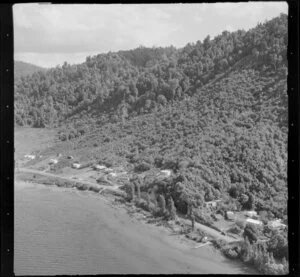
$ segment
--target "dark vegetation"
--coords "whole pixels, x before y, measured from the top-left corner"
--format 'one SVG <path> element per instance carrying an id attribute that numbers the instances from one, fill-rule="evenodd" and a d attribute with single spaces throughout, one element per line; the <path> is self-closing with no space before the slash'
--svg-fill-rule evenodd
<path id="1" fill-rule="evenodd" d="M 171 169 L 177 174 L 158 187 L 161 193 L 172 194 L 176 206 L 184 212 L 185 207 L 179 199 L 192 198 L 197 204 L 227 196 L 237 209 L 252 209 L 270 211 L 273 216 L 282 217 L 286 216 L 287 106 L 286 79 L 287 16 L 281 16 L 258 26 L 250 31 L 224 32 L 213 40 L 206 39 L 177 50 L 173 47 L 153 49 L 144 48 L 116 53 L 101 54 L 94 57 L 88 57 L 85 63 L 72 66 L 66 64 L 22 78 L 16 85 L 15 98 L 15 124 L 40 127 L 62 124 L 59 137 L 70 149 L 87 160 L 96 159 L 107 163 L 129 165 L 138 173 L 154 168 Z M 155 186 L 155 180 L 148 180 L 141 190 Z"/>
<path id="2" fill-rule="evenodd" d="M 287 233 L 280 233 L 275 230 L 271 231 L 271 238 L 267 242 L 258 240 L 259 234 L 267 230 L 258 230 L 254 227 L 250 225 L 246 225 L 244 232 L 244 241 L 230 245 L 221 245 L 220 247 L 224 254 L 231 259 L 240 259 L 245 263 L 249 265 L 253 266 L 263 273 L 272 275 L 276 274 L 279 275 L 283 275 L 288 274 L 289 270 L 288 265 L 288 250 Z"/>
<path id="3" fill-rule="evenodd" d="M 122 166 L 139 176 L 124 186 L 129 200 L 144 208 L 167 218 L 175 218 L 176 212 L 187 215 L 192 207 L 196 221 L 211 225 L 214 219 L 210 210 L 204 207 L 204 202 L 222 198 L 223 202 L 218 207 L 216 212 L 224 216 L 226 210 L 255 210 L 264 215 L 265 220 L 278 217 L 286 220 L 287 212 L 287 104 L 287 16 L 283 14 L 248 31 L 224 32 L 212 40 L 208 37 L 179 49 L 173 47 L 161 48 L 148 48 L 142 47 L 132 50 L 87 57 L 86 62 L 78 65 L 64 65 L 21 78 L 15 87 L 15 121 L 17 125 L 37 127 L 59 127 L 58 136 L 62 143 L 51 150 L 73 155 L 83 161 Z M 253 264 L 258 258 L 245 253 L 257 243 L 255 232 L 246 226 L 245 232 L 248 241 L 242 251 L 228 250 L 233 256 L 242 257 L 246 255 Z M 160 179 L 149 173 L 159 169 L 171 169 L 174 173 L 168 178 Z M 268 252 L 275 256 L 278 247 L 268 246 Z M 237 226 L 232 232 L 239 233 L 245 228 Z M 279 255 L 279 259 L 288 257 Z"/>

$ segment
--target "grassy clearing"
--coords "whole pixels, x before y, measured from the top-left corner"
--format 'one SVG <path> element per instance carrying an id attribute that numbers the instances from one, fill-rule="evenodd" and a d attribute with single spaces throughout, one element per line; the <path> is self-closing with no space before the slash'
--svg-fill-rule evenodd
<path id="1" fill-rule="evenodd" d="M 56 130 L 52 129 L 43 129 L 31 128 L 19 127 L 15 129 L 14 134 L 15 140 L 14 138 L 15 150 L 16 150 L 15 154 L 15 158 L 18 159 L 22 158 L 26 154 L 34 152 L 39 152 L 47 148 L 53 144 L 56 140 Z"/>

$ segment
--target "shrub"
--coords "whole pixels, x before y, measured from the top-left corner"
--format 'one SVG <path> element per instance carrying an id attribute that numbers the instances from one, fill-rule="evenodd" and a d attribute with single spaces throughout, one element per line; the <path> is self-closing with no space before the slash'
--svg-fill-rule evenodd
<path id="1" fill-rule="evenodd" d="M 256 227 L 252 224 L 247 224 L 244 230 L 244 233 L 243 234 L 244 238 L 248 238 L 250 243 L 256 242 L 258 238 L 258 231 Z"/>
<path id="2" fill-rule="evenodd" d="M 138 165 L 135 166 L 135 171 L 140 172 L 142 172 L 147 171 L 151 169 L 151 165 L 147 163 L 144 161 L 140 162 L 139 161 Z"/>
<path id="3" fill-rule="evenodd" d="M 160 194 L 159 197 L 159 203 L 160 211 L 161 215 L 166 216 L 168 215 L 168 211 L 166 209 L 166 203 L 164 195 Z"/>
<path id="4" fill-rule="evenodd" d="M 235 234 L 240 234 L 242 231 L 242 229 L 237 226 L 233 226 L 227 231 L 232 233 Z"/>
<path id="5" fill-rule="evenodd" d="M 231 259 L 235 259 L 238 258 L 239 254 L 233 249 L 232 248 L 228 248 L 223 251 L 223 252 L 225 255 L 226 256 Z"/>

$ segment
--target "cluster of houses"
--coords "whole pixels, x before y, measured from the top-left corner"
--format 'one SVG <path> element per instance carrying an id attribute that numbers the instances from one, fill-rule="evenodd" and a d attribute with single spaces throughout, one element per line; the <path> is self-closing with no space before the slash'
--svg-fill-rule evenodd
<path id="1" fill-rule="evenodd" d="M 246 211 L 242 213 L 243 215 L 242 217 L 246 224 L 250 224 L 258 227 L 262 227 L 264 225 L 256 211 L 251 210 L 253 211 Z M 279 219 L 275 219 L 268 222 L 267 224 L 270 229 L 274 229 L 283 230 L 288 227 L 286 225 L 281 222 L 283 221 Z M 239 218 L 240 218 L 241 214 L 233 211 L 226 211 L 226 219 L 231 221 L 235 221 Z M 205 207 L 214 209 L 217 208 L 218 203 L 222 201 L 222 199 L 218 199 L 218 200 L 209 201 L 205 202 Z"/>
<path id="2" fill-rule="evenodd" d="M 247 211 L 243 213 L 247 218 L 245 221 L 245 222 L 253 225 L 258 227 L 262 227 L 264 225 L 262 221 L 259 218 L 259 216 L 256 211 Z M 272 229 L 285 229 L 287 226 L 284 224 L 283 224 L 281 219 L 274 219 L 276 220 L 272 220 L 267 223 L 268 227 Z M 235 213 L 231 211 L 227 211 L 226 214 L 228 220 L 236 220 L 237 218 L 236 214 Z"/>
<path id="3" fill-rule="evenodd" d="M 59 162 L 59 158 L 63 156 L 62 155 L 61 153 L 58 153 L 56 158 L 52 158 L 50 159 L 48 164 L 50 165 L 54 165 L 58 163 Z M 81 167 L 81 164 L 80 163 L 76 163 L 76 162 L 72 164 L 72 168 L 77 168 L 77 169 Z M 67 159 L 73 159 L 73 156 L 67 156 Z"/>
<path id="4" fill-rule="evenodd" d="M 258 227 L 262 227 L 264 225 L 256 211 L 246 211 L 242 214 L 246 217 L 245 222 L 254 225 Z M 276 220 L 272 220 L 267 223 L 268 227 L 272 229 L 279 229 L 283 230 L 283 229 L 287 228 L 287 225 L 282 223 L 282 219 L 274 219 Z M 238 214 L 233 211 L 228 211 L 227 210 L 226 215 L 227 220 L 236 221 L 239 216 Z M 205 202 L 205 206 L 208 208 L 216 208 L 218 204 L 218 203 L 222 201 L 222 199 L 218 199 L 220 200 L 209 201 Z"/>

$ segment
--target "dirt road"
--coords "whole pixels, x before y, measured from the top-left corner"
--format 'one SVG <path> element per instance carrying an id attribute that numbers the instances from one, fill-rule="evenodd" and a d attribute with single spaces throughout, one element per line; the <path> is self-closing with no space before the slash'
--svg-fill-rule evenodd
<path id="1" fill-rule="evenodd" d="M 102 192 L 105 190 L 120 191 L 117 185 L 107 180 L 107 182 L 112 186 L 103 185 L 96 183 L 80 180 L 73 180 L 68 177 L 65 177 L 50 173 L 33 169 L 27 168 L 20 168 L 19 167 L 18 172 L 23 172 L 37 174 L 54 178 L 56 178 L 69 181 L 72 180 L 72 181 L 86 185 L 89 187 L 91 186 L 95 187 L 95 186 L 102 189 L 101 192 Z"/>

